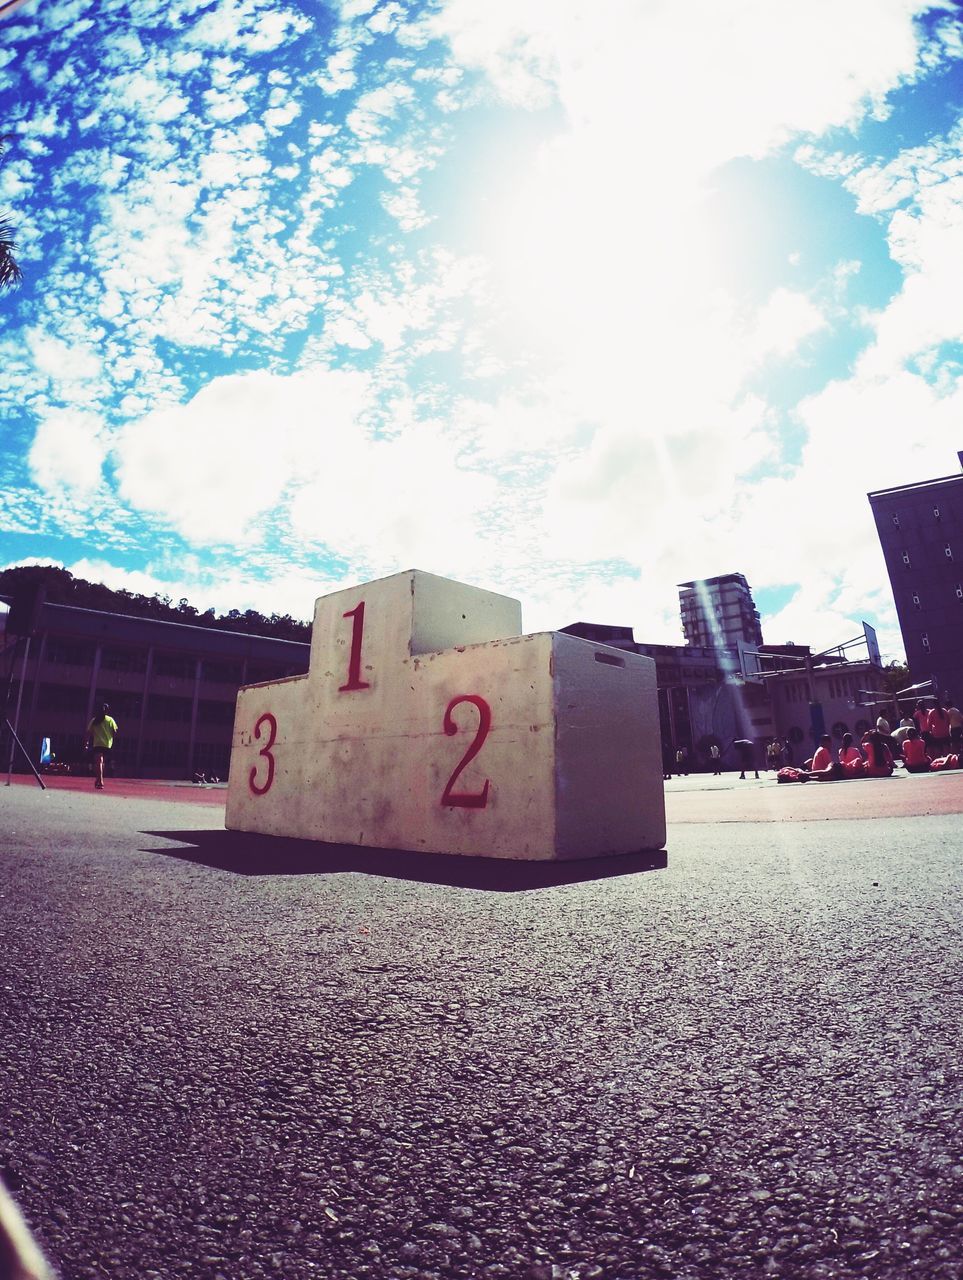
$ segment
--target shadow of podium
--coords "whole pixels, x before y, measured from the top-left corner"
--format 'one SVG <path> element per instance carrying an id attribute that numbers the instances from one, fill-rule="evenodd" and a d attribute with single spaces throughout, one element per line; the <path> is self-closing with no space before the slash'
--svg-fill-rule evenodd
<path id="1" fill-rule="evenodd" d="M 498 892 L 515 892 L 667 869 L 667 852 L 663 850 L 569 860 L 528 860 L 444 854 L 333 844 L 294 838 L 221 830 L 153 830 L 141 832 L 146 836 L 178 842 L 182 847 L 144 849 L 149 853 L 206 866 L 218 871 L 248 876 L 324 875 L 351 872 L 366 875 Z"/>

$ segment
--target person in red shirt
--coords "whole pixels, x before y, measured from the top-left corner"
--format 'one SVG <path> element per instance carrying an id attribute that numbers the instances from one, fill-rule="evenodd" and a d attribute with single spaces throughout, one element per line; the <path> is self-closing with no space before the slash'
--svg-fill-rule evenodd
<path id="1" fill-rule="evenodd" d="M 874 777 L 889 777 L 893 771 L 893 758 L 885 738 L 879 731 L 875 730 L 865 733 L 862 739 L 862 745 L 866 753 L 867 759 L 865 771 L 867 776 Z"/>
<path id="2" fill-rule="evenodd" d="M 927 719 L 927 728 L 929 736 L 928 745 L 931 753 L 934 757 L 943 755 L 949 752 L 950 746 L 950 721 L 946 710 L 938 699 L 934 699 L 934 707 L 929 711 Z"/>
<path id="3" fill-rule="evenodd" d="M 922 699 L 917 701 L 914 710 L 912 714 L 912 718 L 921 737 L 925 738 L 927 731 L 928 711 Z"/>
<path id="4" fill-rule="evenodd" d="M 902 755 L 905 766 L 908 772 L 928 772 L 930 767 L 930 758 L 926 751 L 925 745 L 915 726 L 909 732 L 902 745 Z"/>
<path id="5" fill-rule="evenodd" d="M 827 733 L 820 737 L 819 745 L 814 754 L 808 776 L 820 780 L 836 780 L 843 776 L 842 766 L 832 760 L 831 737 Z"/>
<path id="6" fill-rule="evenodd" d="M 844 772 L 846 777 L 859 777 L 864 773 L 865 762 L 862 754 L 858 747 L 853 744 L 853 735 L 848 732 L 844 734 L 838 756 L 839 762 Z"/>

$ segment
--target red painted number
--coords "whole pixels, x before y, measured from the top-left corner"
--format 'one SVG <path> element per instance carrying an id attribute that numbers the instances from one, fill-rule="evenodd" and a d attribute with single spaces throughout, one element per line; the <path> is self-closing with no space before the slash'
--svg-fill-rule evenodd
<path id="1" fill-rule="evenodd" d="M 275 759 L 271 749 L 275 743 L 277 731 L 277 721 L 272 713 L 266 712 L 260 716 L 255 725 L 253 735 L 255 740 L 260 740 L 262 735 L 261 730 L 263 725 L 268 725 L 268 742 L 261 747 L 258 754 L 267 760 L 267 773 L 265 781 L 259 785 L 256 781 L 258 766 L 252 767 L 249 776 L 249 786 L 252 793 L 258 797 L 264 794 L 272 787 L 275 771 Z"/>
<path id="2" fill-rule="evenodd" d="M 351 648 L 349 662 L 347 682 L 338 688 L 340 692 L 359 690 L 369 688 L 371 684 L 361 679 L 361 660 L 365 604 L 363 600 L 356 608 L 343 614 L 343 618 L 353 618 Z"/>
<path id="3" fill-rule="evenodd" d="M 442 806 L 473 808 L 484 808 L 487 804 L 490 782 L 487 778 L 481 793 L 454 793 L 453 786 L 463 771 L 479 752 L 491 728 L 491 710 L 489 704 L 479 695 L 460 695 L 450 701 L 446 710 L 444 720 L 444 732 L 449 736 L 456 735 L 458 729 L 452 717 L 452 710 L 461 703 L 470 703 L 478 709 L 479 723 L 474 739 L 451 775 L 441 798 Z"/>

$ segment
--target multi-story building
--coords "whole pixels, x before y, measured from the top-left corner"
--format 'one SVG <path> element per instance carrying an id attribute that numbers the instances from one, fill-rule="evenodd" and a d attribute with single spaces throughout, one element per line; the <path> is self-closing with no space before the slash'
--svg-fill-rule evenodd
<path id="1" fill-rule="evenodd" d="M 745 575 L 733 573 L 679 584 L 679 596 L 683 630 L 687 646 L 738 650 L 740 643 L 756 648 L 763 642 L 759 617 Z"/>
<path id="2" fill-rule="evenodd" d="M 868 493 L 892 589 L 909 668 L 914 682 L 933 679 L 935 692 L 958 702 L 963 696 L 963 473 Z M 963 451 L 958 455 L 963 466 Z"/>
<path id="3" fill-rule="evenodd" d="M 237 687 L 308 671 L 309 644 L 43 602 L 30 624 L 30 643 L 8 634 L 2 654 L 2 673 L 11 693 L 6 712 L 12 721 L 18 701 L 20 709 L 18 735 L 36 764 L 42 739 L 48 738 L 59 761 L 80 762 L 86 725 L 102 703 L 108 702 L 120 729 L 112 756 L 112 767 L 118 775 L 189 779 L 195 771 L 227 777 Z"/>

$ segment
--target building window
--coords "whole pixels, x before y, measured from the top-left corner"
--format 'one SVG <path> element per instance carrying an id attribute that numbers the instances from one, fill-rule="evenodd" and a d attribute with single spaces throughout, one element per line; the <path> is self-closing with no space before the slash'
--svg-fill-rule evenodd
<path id="1" fill-rule="evenodd" d="M 956 595 L 958 599 L 963 600 L 963 584 L 958 583 L 956 586 Z"/>
<path id="2" fill-rule="evenodd" d="M 941 515 L 939 507 L 933 507 L 933 513 L 934 517 L 937 522 L 941 522 Z"/>
<path id="3" fill-rule="evenodd" d="M 896 529 L 900 529 L 900 522 L 898 514 L 894 513 L 892 517 L 892 522 Z"/>
<path id="4" fill-rule="evenodd" d="M 105 648 L 102 653 L 101 662 L 101 668 L 111 671 L 141 673 L 146 670 L 146 652 L 142 650 L 121 648 Z"/>
<path id="5" fill-rule="evenodd" d="M 950 544 L 945 544 L 944 553 L 947 558 L 951 561 L 953 560 L 953 556 L 952 549 Z"/>
<path id="6" fill-rule="evenodd" d="M 48 637 L 44 657 L 47 662 L 63 665 L 88 666 L 92 664 L 94 656 L 94 646 L 88 643 L 63 637 Z"/>
<path id="7" fill-rule="evenodd" d="M 204 659 L 202 669 L 202 678 L 208 682 L 229 684 L 238 687 L 242 681 L 242 664 L 238 662 L 210 660 Z"/>
<path id="8" fill-rule="evenodd" d="M 187 655 L 168 653 L 157 653 L 154 658 L 153 671 L 156 676 L 194 680 L 196 668 L 196 659 Z"/>
<path id="9" fill-rule="evenodd" d="M 148 707 L 148 715 L 150 719 L 171 723 L 190 723 L 192 712 L 192 700 L 188 698 L 181 698 L 158 695 L 152 695 L 149 700 Z"/>
<path id="10" fill-rule="evenodd" d="M 922 647 L 926 652 L 930 652 L 930 643 L 928 633 L 922 633 L 921 638 Z"/>
<path id="11" fill-rule="evenodd" d="M 904 550 L 902 553 L 902 560 L 905 566 L 910 567 L 911 563 L 910 557 L 908 551 Z"/>
<path id="12" fill-rule="evenodd" d="M 912 601 L 914 606 L 917 610 L 921 610 L 921 606 L 920 597 L 915 592 L 912 596 Z"/>
<path id="13" fill-rule="evenodd" d="M 37 704 L 38 710 L 83 716 L 86 710 L 87 700 L 87 690 L 81 687 L 42 683 L 38 688 Z"/>
<path id="14" fill-rule="evenodd" d="M 235 703 L 203 699 L 198 703 L 198 718 L 200 723 L 207 724 L 234 725 Z"/>

